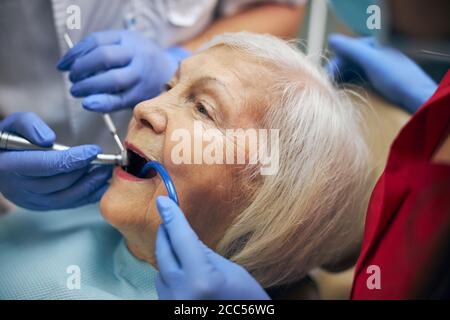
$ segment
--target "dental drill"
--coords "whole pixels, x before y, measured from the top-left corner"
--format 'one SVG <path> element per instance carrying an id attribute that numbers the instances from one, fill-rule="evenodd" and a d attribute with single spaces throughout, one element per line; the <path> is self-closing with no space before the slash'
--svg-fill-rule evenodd
<path id="1" fill-rule="evenodd" d="M 47 151 L 51 150 L 56 151 L 61 151 L 69 149 L 70 147 L 55 143 L 50 147 L 44 147 L 38 146 L 32 143 L 24 138 L 5 131 L 0 131 L 0 149 L 7 150 L 18 150 L 22 151 L 29 150 L 38 150 Z M 104 165 L 115 165 L 124 166 L 128 165 L 127 157 L 125 156 L 126 152 L 122 152 L 120 155 L 106 154 L 98 154 L 96 159 L 91 162 L 91 164 Z"/>

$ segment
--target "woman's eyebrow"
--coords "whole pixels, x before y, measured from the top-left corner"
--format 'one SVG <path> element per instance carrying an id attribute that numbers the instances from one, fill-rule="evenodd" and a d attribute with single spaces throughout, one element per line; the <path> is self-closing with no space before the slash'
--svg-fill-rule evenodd
<path id="1" fill-rule="evenodd" d="M 228 89 L 224 82 L 217 78 L 209 76 L 204 76 L 194 81 L 194 83 L 190 85 L 190 90 L 197 90 L 209 84 L 215 84 L 221 86 L 230 98 L 233 98 L 233 96 Z"/>

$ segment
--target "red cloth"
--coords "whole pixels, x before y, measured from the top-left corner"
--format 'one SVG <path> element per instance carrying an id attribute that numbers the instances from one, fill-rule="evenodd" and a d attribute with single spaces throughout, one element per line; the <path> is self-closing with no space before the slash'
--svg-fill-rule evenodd
<path id="1" fill-rule="evenodd" d="M 434 152 L 450 132 L 450 71 L 448 71 L 435 94 L 411 119 L 401 131 L 392 144 L 386 168 L 375 187 L 369 203 L 361 252 L 356 266 L 351 299 L 403 299 L 414 298 L 420 281 L 418 275 L 422 275 L 430 266 L 440 237 L 450 222 L 450 165 L 430 162 Z M 374 271 L 367 268 L 372 265 L 380 267 L 380 289 L 369 289 L 367 281 Z"/>

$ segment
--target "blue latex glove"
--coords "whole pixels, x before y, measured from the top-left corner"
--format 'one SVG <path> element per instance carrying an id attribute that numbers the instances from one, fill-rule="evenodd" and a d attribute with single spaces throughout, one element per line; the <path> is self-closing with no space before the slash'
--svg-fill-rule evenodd
<path id="1" fill-rule="evenodd" d="M 137 103 L 157 96 L 161 91 L 163 85 L 170 79 L 177 69 L 180 61 L 189 55 L 188 51 L 180 47 L 175 47 L 168 49 L 161 48 L 158 44 L 144 37 L 140 33 L 133 31 L 118 30 L 94 33 L 88 36 L 70 49 L 58 63 L 59 71 L 70 71 L 69 78 L 73 84 L 70 91 L 74 97 L 86 97 L 82 102 L 83 107 L 92 111 L 105 112 L 134 107 Z"/>
<path id="2" fill-rule="evenodd" d="M 106 190 L 107 182 L 111 175 L 112 167 L 90 166 L 90 162 L 101 152 L 100 147 L 93 145 L 85 145 L 71 148 L 65 151 L 0 151 L 0 192 L 8 199 L 17 205 L 32 210 L 48 210 L 78 207 L 89 203 L 98 201 Z M 32 113 L 15 113 L 0 122 L 0 130 L 6 131 L 17 134 L 40 146 L 49 147 L 54 143 L 55 134 L 39 117 Z"/>
<path id="3" fill-rule="evenodd" d="M 157 292 L 160 299 L 216 299 L 220 300 L 237 299 L 269 299 L 268 295 L 252 276 L 242 267 L 222 257 L 204 245 L 199 239 L 188 223 L 179 207 L 169 198 L 161 196 L 156 201 L 159 212 L 163 222 L 158 229 L 156 244 L 156 257 L 159 269 L 156 281 Z"/>
<path id="4" fill-rule="evenodd" d="M 365 80 L 369 81 L 373 88 L 380 94 L 392 103 L 397 104 L 409 112 L 413 113 L 430 98 L 437 88 L 437 84 L 414 62 L 398 50 L 387 47 L 381 47 L 374 38 L 353 38 L 342 35 L 334 34 L 329 37 L 329 45 L 336 55 L 327 66 L 327 70 L 336 80 L 351 81 L 360 76 Z"/>

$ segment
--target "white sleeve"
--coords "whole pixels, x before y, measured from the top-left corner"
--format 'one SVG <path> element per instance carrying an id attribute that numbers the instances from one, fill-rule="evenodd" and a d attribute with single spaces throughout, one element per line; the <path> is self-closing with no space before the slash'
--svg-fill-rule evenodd
<path id="1" fill-rule="evenodd" d="M 273 3 L 284 4 L 294 6 L 305 5 L 308 0 L 220 0 L 218 6 L 218 14 L 221 16 L 229 16 L 238 13 L 238 12 L 255 4 Z"/>

